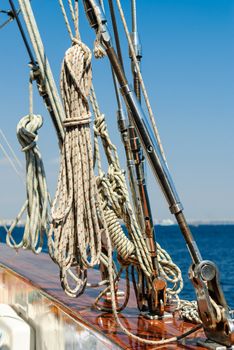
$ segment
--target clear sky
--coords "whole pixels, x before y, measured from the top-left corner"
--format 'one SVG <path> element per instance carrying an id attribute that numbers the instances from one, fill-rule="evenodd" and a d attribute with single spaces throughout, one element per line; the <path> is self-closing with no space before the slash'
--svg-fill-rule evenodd
<path id="1" fill-rule="evenodd" d="M 138 26 L 143 48 L 142 72 L 146 83 L 171 172 L 178 192 L 185 209 L 185 215 L 190 220 L 234 220 L 234 94 L 234 0 L 137 0 Z M 25 157 L 20 150 L 15 133 L 16 125 L 20 118 L 28 113 L 28 58 L 15 23 L 11 23 L 0 31 L 1 52 L 0 59 L 0 128 L 4 131 L 23 163 Z M 33 0 L 32 3 L 45 46 L 56 80 L 58 81 L 61 62 L 65 51 L 70 44 L 57 1 Z M 106 59 L 94 63 L 94 82 L 101 107 L 106 116 L 112 139 L 117 145 L 120 151 L 121 164 L 125 168 L 125 158 L 116 127 L 116 106 L 108 61 Z M 15 217 L 25 198 L 24 184 L 16 176 L 0 151 L 0 218 Z M 35 89 L 34 112 L 43 115 L 45 120 L 43 128 L 39 133 L 39 143 L 45 163 L 49 186 L 53 195 L 55 189 L 58 169 L 58 152 L 57 141 L 48 114 Z M 147 177 L 154 218 L 162 220 L 171 217 L 166 204 L 148 167 Z M 94 34 L 87 24 L 82 9 L 80 15 L 80 28 L 83 40 L 91 47 L 93 46 Z M 121 28 L 121 40 L 125 54 L 126 67 L 129 64 L 126 41 Z M 130 0 L 123 0 L 129 23 Z M 0 23 L 6 19 L 0 13 Z M 3 2 L 7 10 L 8 1 Z"/>

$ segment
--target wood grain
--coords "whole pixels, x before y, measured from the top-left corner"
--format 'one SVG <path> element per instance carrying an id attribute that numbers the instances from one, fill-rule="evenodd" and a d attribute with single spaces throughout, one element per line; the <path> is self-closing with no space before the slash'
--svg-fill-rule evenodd
<path id="1" fill-rule="evenodd" d="M 45 299 L 50 300 L 51 310 L 62 310 L 82 325 L 84 325 L 93 331 L 103 335 L 112 342 L 123 349 L 132 349 L 136 350 L 145 349 L 155 349 L 155 346 L 144 345 L 126 336 L 116 324 L 113 317 L 110 313 L 102 313 L 92 308 L 92 304 L 100 289 L 87 289 L 83 295 L 76 299 L 71 298 L 66 295 L 62 289 L 59 282 L 59 270 L 47 254 L 43 253 L 36 255 L 29 251 L 21 250 L 17 252 L 7 247 L 3 244 L 0 244 L 0 263 L 2 266 L 2 278 L 7 279 L 14 290 L 18 284 L 20 280 L 30 288 L 38 289 Z M 131 287 L 131 294 L 129 303 L 127 308 L 121 313 L 120 318 L 124 326 L 133 333 L 148 339 L 155 339 L 168 338 L 173 336 L 177 336 L 191 329 L 194 325 L 179 319 L 177 315 L 173 318 L 161 320 L 150 320 L 146 319 L 139 314 L 136 304 L 133 290 Z M 160 349 L 195 349 L 200 350 L 205 349 L 196 345 L 196 337 L 204 338 L 204 332 L 200 331 L 193 335 L 189 336 L 184 343 L 174 343 L 160 346 Z M 99 271 L 91 270 L 88 275 L 90 282 L 94 282 L 99 280 Z M 125 287 L 121 282 L 121 291 Z M 172 307 L 167 309 L 172 312 Z"/>

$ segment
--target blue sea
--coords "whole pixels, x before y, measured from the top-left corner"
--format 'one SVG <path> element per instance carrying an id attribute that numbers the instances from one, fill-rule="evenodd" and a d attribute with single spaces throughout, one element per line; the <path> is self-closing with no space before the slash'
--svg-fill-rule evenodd
<path id="1" fill-rule="evenodd" d="M 218 266 L 220 273 L 221 284 L 225 294 L 228 303 L 231 308 L 234 308 L 234 225 L 199 225 L 197 226 L 190 226 L 192 232 L 195 238 L 202 255 L 203 259 L 214 261 Z M 165 226 L 156 225 L 156 231 L 157 239 L 161 246 L 168 251 L 175 263 L 181 268 L 184 280 L 184 289 L 181 294 L 181 298 L 192 300 L 195 299 L 195 294 L 192 286 L 187 276 L 189 267 L 191 263 L 191 259 L 184 240 L 177 225 Z M 13 235 L 17 239 L 21 236 L 24 228 L 17 228 Z M 1 242 L 4 242 L 5 233 L 4 229 L 0 227 L 0 232 Z M 48 252 L 45 244 L 43 248 L 43 252 Z"/>

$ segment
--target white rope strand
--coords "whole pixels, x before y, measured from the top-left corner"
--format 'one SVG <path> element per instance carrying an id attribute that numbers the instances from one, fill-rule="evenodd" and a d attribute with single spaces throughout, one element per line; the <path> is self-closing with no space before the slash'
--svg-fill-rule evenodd
<path id="1" fill-rule="evenodd" d="M 146 104 L 149 114 L 150 119 L 153 129 L 156 138 L 162 155 L 166 163 L 166 159 L 162 144 L 158 130 L 156 124 L 154 116 L 150 102 L 146 88 L 144 82 L 140 69 L 138 61 L 135 52 L 132 42 L 123 10 L 121 4 L 120 0 L 116 0 L 120 15 L 129 46 L 129 47 L 134 63 L 138 77 L 142 90 L 142 91 Z"/>
<path id="2" fill-rule="evenodd" d="M 29 0 L 19 0 L 20 9 L 21 9 L 26 25 L 35 53 L 36 57 L 40 70 L 41 75 L 45 90 L 49 97 L 50 102 L 55 116 L 56 122 L 58 126 L 61 137 L 63 140 L 64 133 L 63 129 L 62 122 L 64 118 L 64 111 L 61 102 L 53 76 L 45 50 L 41 38 L 34 15 L 32 10 L 31 5 Z"/>

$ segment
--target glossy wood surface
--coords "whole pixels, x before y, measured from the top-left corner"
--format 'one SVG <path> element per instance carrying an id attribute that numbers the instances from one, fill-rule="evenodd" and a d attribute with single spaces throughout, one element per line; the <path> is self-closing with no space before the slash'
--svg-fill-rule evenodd
<path id="1" fill-rule="evenodd" d="M 62 313 L 69 315 L 71 320 L 90 332 L 100 338 L 100 344 L 94 349 L 107 349 L 112 348 L 133 349 L 137 350 L 142 349 L 155 349 L 155 346 L 148 346 L 132 340 L 122 332 L 115 322 L 112 315 L 108 313 L 102 313 L 92 308 L 92 304 L 100 289 L 87 289 L 83 295 L 76 299 L 66 296 L 59 283 L 59 269 L 51 260 L 47 254 L 42 253 L 38 256 L 28 251 L 21 250 L 17 252 L 0 243 L 0 263 L 2 266 L 0 273 L 0 281 L 1 285 L 0 302 L 6 302 L 6 296 L 4 296 L 2 284 L 9 289 L 20 292 L 33 290 L 42 296 L 44 305 L 49 303 L 50 307 L 46 312 L 50 312 L 55 314 Z M 177 317 L 161 320 L 149 320 L 140 316 L 136 306 L 134 292 L 131 290 L 130 300 L 127 308 L 121 313 L 120 318 L 124 326 L 137 335 L 142 336 L 147 339 L 154 339 L 169 338 L 173 336 L 177 336 L 191 329 L 194 325 L 181 320 Z M 156 348 L 165 349 L 193 349 L 202 350 L 202 347 L 197 346 L 196 337 L 204 338 L 204 332 L 200 331 L 187 338 L 185 342 L 168 344 Z M 91 270 L 88 275 L 90 283 L 99 280 L 99 272 Z M 14 303 L 15 299 L 10 298 L 10 303 Z M 8 293 L 8 303 L 9 301 L 9 291 Z"/>

